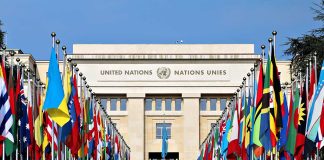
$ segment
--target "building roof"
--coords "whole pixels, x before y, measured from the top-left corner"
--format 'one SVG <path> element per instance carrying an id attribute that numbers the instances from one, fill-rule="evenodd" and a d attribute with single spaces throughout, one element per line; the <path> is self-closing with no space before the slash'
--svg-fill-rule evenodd
<path id="1" fill-rule="evenodd" d="M 254 44 L 73 44 L 73 54 L 254 54 Z"/>

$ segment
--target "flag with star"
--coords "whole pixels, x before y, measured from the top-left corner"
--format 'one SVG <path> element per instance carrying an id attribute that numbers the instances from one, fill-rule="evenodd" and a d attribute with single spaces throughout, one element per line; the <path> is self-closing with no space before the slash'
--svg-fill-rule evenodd
<path id="1" fill-rule="evenodd" d="M 18 103 L 20 104 L 19 107 L 21 111 L 22 116 L 19 120 L 20 124 L 19 130 L 20 138 L 20 147 L 21 153 L 26 153 L 27 149 L 26 148 L 30 145 L 31 139 L 30 141 L 30 136 L 29 123 L 27 111 L 27 100 L 24 94 L 23 78 L 21 80 L 19 76 L 20 82 L 19 81 L 20 85 L 19 84 L 20 91 L 17 98 L 18 98 L 19 102 Z"/>
<path id="2" fill-rule="evenodd" d="M 296 142 L 295 151 L 294 157 L 298 160 L 303 158 L 302 156 L 304 149 L 305 140 L 306 122 L 307 116 L 306 99 L 306 82 L 307 84 L 306 80 L 304 83 L 304 87 L 302 89 L 302 95 L 301 102 L 298 109 L 297 124 L 298 125 L 297 132 Z"/>

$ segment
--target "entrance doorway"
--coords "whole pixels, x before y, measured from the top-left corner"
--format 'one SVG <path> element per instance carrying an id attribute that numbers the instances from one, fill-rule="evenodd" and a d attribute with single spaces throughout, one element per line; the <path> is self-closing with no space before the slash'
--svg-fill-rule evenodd
<path id="1" fill-rule="evenodd" d="M 177 152 L 168 152 L 167 156 L 166 156 L 165 160 L 179 160 L 179 153 Z M 162 160 L 161 156 L 161 152 L 149 152 L 149 160 Z"/>

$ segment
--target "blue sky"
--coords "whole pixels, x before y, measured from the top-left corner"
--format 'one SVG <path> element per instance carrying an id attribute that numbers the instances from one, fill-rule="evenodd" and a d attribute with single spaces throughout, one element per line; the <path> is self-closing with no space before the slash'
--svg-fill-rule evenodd
<path id="1" fill-rule="evenodd" d="M 313 20 L 314 13 L 310 8 L 320 0 L 77 0 L 57 0 L 53 1 L 45 0 L 1 0 L 0 18 L 4 24 L 3 30 L 7 32 L 7 40 L 8 48 L 14 48 L 21 49 L 26 53 L 32 53 L 37 60 L 48 60 L 50 56 L 51 39 L 50 32 L 55 31 L 62 43 L 67 45 L 68 52 L 72 52 L 72 44 L 79 43 L 126 43 L 130 44 L 143 43 L 149 44 L 162 43 L 164 44 L 173 43 L 177 40 L 183 40 L 185 44 L 208 43 L 250 43 L 255 44 L 255 52 L 260 53 L 260 44 L 268 44 L 267 39 L 270 37 L 273 30 L 277 30 L 278 34 L 277 39 L 278 50 L 277 55 L 279 59 L 289 59 L 283 55 L 283 50 L 288 47 L 282 45 L 287 41 L 287 37 L 296 37 L 306 33 L 311 29 L 320 27 L 322 25 Z"/>

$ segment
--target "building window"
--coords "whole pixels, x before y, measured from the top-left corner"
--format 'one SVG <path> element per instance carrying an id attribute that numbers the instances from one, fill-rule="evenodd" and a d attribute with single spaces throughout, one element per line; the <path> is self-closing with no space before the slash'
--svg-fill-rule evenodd
<path id="1" fill-rule="evenodd" d="M 147 111 L 151 111 L 152 109 L 152 99 L 150 98 L 146 98 L 145 101 L 145 110 Z"/>
<path id="2" fill-rule="evenodd" d="M 171 123 L 156 123 L 156 139 L 162 139 L 162 129 L 164 125 L 166 127 L 168 139 L 171 139 Z"/>
<path id="3" fill-rule="evenodd" d="M 120 101 L 121 102 L 120 105 L 120 110 L 122 111 L 126 111 L 127 109 L 127 105 L 126 107 L 127 101 L 127 99 L 125 98 L 121 98 Z"/>
<path id="4" fill-rule="evenodd" d="M 203 98 L 201 98 L 200 101 L 200 111 L 206 111 L 207 99 Z"/>
<path id="5" fill-rule="evenodd" d="M 217 99 L 215 98 L 211 98 L 210 101 L 210 110 L 212 111 L 216 111 L 216 107 Z"/>
<path id="6" fill-rule="evenodd" d="M 100 101 L 103 107 L 106 109 L 107 105 L 107 99 L 106 98 L 102 98 L 101 100 L 100 98 Z"/>
<path id="7" fill-rule="evenodd" d="M 182 99 L 180 98 L 176 98 L 175 101 L 175 110 L 177 111 L 181 111 L 181 107 Z"/>
<path id="8" fill-rule="evenodd" d="M 226 98 L 221 98 L 220 100 L 220 104 L 221 110 L 224 110 L 226 108 L 227 100 Z"/>
<path id="9" fill-rule="evenodd" d="M 117 99 L 115 98 L 111 98 L 110 101 L 110 110 L 112 111 L 116 111 L 117 109 Z"/>
<path id="10" fill-rule="evenodd" d="M 165 101 L 165 110 L 167 111 L 171 111 L 171 107 L 172 99 L 170 98 L 166 98 Z"/>
<path id="11" fill-rule="evenodd" d="M 160 98 L 156 98 L 155 101 L 155 110 L 157 111 L 161 111 L 162 107 L 162 99 Z"/>

